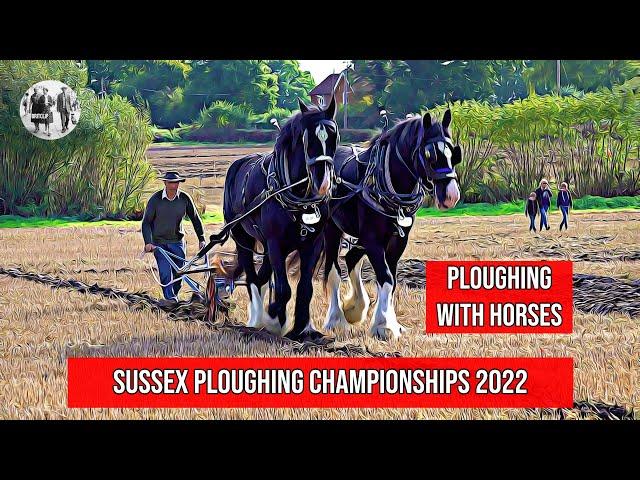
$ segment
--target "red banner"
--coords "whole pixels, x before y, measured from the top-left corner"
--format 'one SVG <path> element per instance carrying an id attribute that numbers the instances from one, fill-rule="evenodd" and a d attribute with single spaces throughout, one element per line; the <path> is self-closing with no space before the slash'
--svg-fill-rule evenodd
<path id="1" fill-rule="evenodd" d="M 426 333 L 571 333 L 573 324 L 573 266 L 571 261 L 427 261 L 426 266 Z"/>
<path id="2" fill-rule="evenodd" d="M 462 408 L 550 408 L 573 407 L 573 363 L 571 358 L 305 358 L 68 358 L 68 407 L 73 408 L 385 408 L 426 408 L 439 407 Z"/>

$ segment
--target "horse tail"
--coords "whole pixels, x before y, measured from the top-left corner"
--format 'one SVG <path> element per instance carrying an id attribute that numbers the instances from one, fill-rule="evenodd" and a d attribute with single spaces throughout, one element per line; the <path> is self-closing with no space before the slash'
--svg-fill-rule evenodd
<path id="1" fill-rule="evenodd" d="M 320 253 L 315 267 L 314 268 L 314 278 L 321 277 L 322 281 L 323 287 L 326 286 L 327 276 L 328 275 L 324 270 L 323 266 L 325 262 L 326 256 L 326 240 L 324 234 L 322 234 L 320 240 L 318 240 L 322 242 Z"/>
<path id="2" fill-rule="evenodd" d="M 296 250 L 288 256 L 285 262 L 286 264 L 286 270 L 289 275 L 290 272 L 290 278 L 297 280 L 299 280 L 300 274 L 300 257 L 299 252 Z"/>
<path id="3" fill-rule="evenodd" d="M 246 163 L 250 159 L 255 157 L 255 155 L 249 155 L 238 159 L 233 162 L 228 169 L 226 174 L 223 195 L 223 214 L 225 222 L 229 222 L 235 218 L 236 214 L 233 207 L 234 203 L 233 192 L 237 182 L 237 176 L 241 169 Z M 236 281 L 245 271 L 244 266 L 239 262 L 234 266 L 232 271 L 225 271 L 225 276 Z M 233 237 L 233 229 L 239 226 L 231 226 L 226 235 Z M 236 253 L 239 247 L 236 244 Z"/>

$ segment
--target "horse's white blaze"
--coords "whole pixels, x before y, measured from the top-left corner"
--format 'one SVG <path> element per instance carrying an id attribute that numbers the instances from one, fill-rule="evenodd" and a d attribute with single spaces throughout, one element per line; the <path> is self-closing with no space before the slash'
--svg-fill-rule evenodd
<path id="1" fill-rule="evenodd" d="M 316 135 L 322 146 L 323 151 L 323 155 L 327 156 L 326 151 L 326 142 L 328 138 L 328 134 L 326 130 L 324 125 L 320 124 L 321 125 L 318 125 L 315 131 Z"/>
<path id="2" fill-rule="evenodd" d="M 370 304 L 370 300 L 362 281 L 361 274 L 361 270 L 364 259 L 364 255 L 349 274 L 350 284 L 350 289 L 344 301 L 343 307 L 344 315 L 348 322 L 352 324 L 363 321 L 366 317 L 368 309 Z"/>
<path id="3" fill-rule="evenodd" d="M 334 264 L 327 278 L 326 293 L 329 298 L 329 305 L 323 328 L 330 330 L 337 328 L 347 327 L 349 325 L 346 319 L 340 303 L 339 293 L 340 277 Z"/>
<path id="4" fill-rule="evenodd" d="M 452 157 L 452 153 L 450 149 L 446 143 L 444 142 L 437 142 L 438 149 L 441 151 L 447 160 L 447 162 L 449 169 L 453 169 L 453 167 L 451 161 Z"/>
<path id="5" fill-rule="evenodd" d="M 322 182 L 318 191 L 320 195 L 322 195 L 326 194 L 330 187 L 330 180 L 331 176 L 329 170 L 328 165 L 325 163 L 323 167 L 324 171 L 324 173 Z"/>
<path id="6" fill-rule="evenodd" d="M 460 192 L 457 181 L 455 179 L 451 179 L 447 186 L 446 192 L 446 196 L 444 200 L 444 205 L 448 208 L 452 208 L 456 205 L 460 198 Z"/>
<path id="7" fill-rule="evenodd" d="M 321 124 L 316 127 L 315 133 L 322 146 L 323 154 L 317 157 L 316 161 L 332 160 L 327 154 L 327 145 L 326 143 L 329 137 L 329 136 L 324 125 Z M 327 164 L 325 163 L 323 172 L 323 178 L 320 186 L 317 192 L 321 195 L 325 195 L 328 191 L 330 187 L 331 175 Z"/>
<path id="8" fill-rule="evenodd" d="M 398 338 L 406 329 L 398 323 L 394 307 L 393 292 L 393 286 L 387 282 L 381 287 L 378 283 L 377 287 L 378 297 L 377 304 L 370 330 L 372 335 L 380 338 L 387 339 L 390 335 L 394 338 Z"/>

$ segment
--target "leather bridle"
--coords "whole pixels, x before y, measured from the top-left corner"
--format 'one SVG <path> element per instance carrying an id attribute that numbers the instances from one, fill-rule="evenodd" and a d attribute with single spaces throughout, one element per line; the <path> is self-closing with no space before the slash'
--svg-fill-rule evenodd
<path id="1" fill-rule="evenodd" d="M 447 137 L 441 136 L 426 143 L 424 148 L 417 148 L 413 154 L 413 162 L 416 172 L 422 171 L 424 176 L 431 182 L 439 180 L 454 179 L 458 178 L 453 165 L 439 168 L 434 168 L 437 158 L 437 151 L 438 143 L 443 143 L 445 148 L 452 152 L 454 147 Z M 414 176 L 419 177 L 414 174 Z"/>
<path id="2" fill-rule="evenodd" d="M 316 124 L 316 135 L 321 134 L 320 140 L 323 145 L 323 154 L 312 158 L 309 154 L 308 129 L 304 130 L 302 136 L 303 149 L 305 158 L 305 165 L 308 179 L 306 192 L 304 196 L 295 195 L 292 190 L 287 190 L 282 193 L 275 196 L 276 200 L 280 203 L 282 207 L 291 212 L 310 209 L 315 209 L 318 204 L 328 201 L 330 195 L 310 195 L 312 184 L 312 177 L 310 168 L 315 165 L 322 162 L 333 165 L 334 161 L 332 156 L 326 155 L 327 151 L 322 139 L 323 131 L 325 136 L 325 142 L 328 138 L 327 127 L 331 127 L 335 131 L 338 136 L 337 142 L 339 142 L 339 134 L 337 125 L 333 120 L 323 119 Z M 280 188 L 291 184 L 289 168 L 289 163 L 286 151 L 275 151 L 273 155 L 273 159 L 269 164 L 267 171 L 265 171 L 269 191 L 274 191 Z"/>
<path id="3" fill-rule="evenodd" d="M 320 162 L 324 162 L 334 165 L 334 159 L 326 154 L 326 141 L 328 138 L 328 134 L 326 131 L 326 127 L 331 127 L 336 132 L 337 138 L 336 145 L 339 145 L 339 134 L 337 125 L 334 121 L 325 119 L 320 121 L 316 127 L 315 135 L 319 139 L 323 147 L 323 154 L 312 158 L 309 156 L 308 149 L 308 129 L 305 129 L 302 136 L 304 154 L 308 173 L 310 173 L 308 168 Z"/>

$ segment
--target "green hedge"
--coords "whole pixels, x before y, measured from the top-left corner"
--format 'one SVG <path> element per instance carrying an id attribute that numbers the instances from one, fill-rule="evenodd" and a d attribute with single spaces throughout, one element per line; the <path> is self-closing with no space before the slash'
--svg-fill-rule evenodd
<path id="1" fill-rule="evenodd" d="M 451 128 L 454 139 L 463 147 L 463 162 L 458 168 L 462 194 L 467 202 L 493 202 L 523 199 L 537 186 L 541 178 L 548 177 L 554 189 L 562 181 L 569 181 L 570 189 L 576 196 L 596 195 L 606 197 L 622 195 L 634 195 L 640 191 L 640 95 L 631 90 L 618 89 L 614 91 L 603 90 L 576 98 L 569 96 L 532 96 L 501 107 L 475 101 L 456 102 L 451 106 L 453 117 Z M 431 111 L 440 118 L 447 106 L 441 106 Z"/>
<path id="2" fill-rule="evenodd" d="M 495 216 L 515 214 L 520 214 L 524 215 L 524 201 L 503 202 L 495 204 L 485 203 L 462 203 L 450 210 L 441 211 L 433 207 L 421 208 L 418 212 L 417 217 L 475 216 Z M 586 196 L 582 198 L 574 199 L 574 210 L 582 210 L 605 211 L 615 209 L 640 209 L 640 196 L 623 196 L 610 198 L 606 198 L 593 196 Z M 557 210 L 553 198 L 552 200 L 551 211 Z"/>

